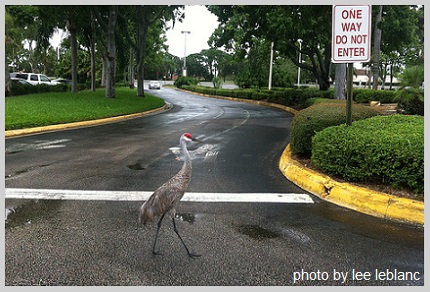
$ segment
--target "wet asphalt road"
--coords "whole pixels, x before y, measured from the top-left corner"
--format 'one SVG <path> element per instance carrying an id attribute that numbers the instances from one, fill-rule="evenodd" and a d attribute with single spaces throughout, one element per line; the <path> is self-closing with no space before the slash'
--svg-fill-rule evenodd
<path id="1" fill-rule="evenodd" d="M 182 202 L 178 209 L 178 228 L 192 251 L 203 256 L 196 259 L 189 258 L 167 219 L 163 222 L 158 245 L 163 256 L 152 256 L 151 251 L 156 224 L 143 227 L 137 226 L 137 210 L 142 202 L 31 200 L 6 200 L 6 206 L 15 208 L 8 216 L 5 227 L 5 285 L 314 285 L 424 285 L 424 229 L 377 219 L 326 203 L 314 197 L 315 204 L 226 203 Z M 165 88 L 155 93 L 174 105 L 171 110 L 161 114 L 100 126 L 5 140 L 5 188 L 36 188 L 86 190 L 151 191 L 176 173 L 182 166 L 167 148 L 178 145 L 178 139 L 183 132 L 189 132 L 211 147 L 211 155 L 204 158 L 197 156 L 193 163 L 193 175 L 188 192 L 221 192 L 306 193 L 282 177 L 277 167 L 279 156 L 288 142 L 292 116 L 282 111 L 254 105 L 207 98 Z M 200 145 L 194 144 L 190 148 L 196 151 Z"/>

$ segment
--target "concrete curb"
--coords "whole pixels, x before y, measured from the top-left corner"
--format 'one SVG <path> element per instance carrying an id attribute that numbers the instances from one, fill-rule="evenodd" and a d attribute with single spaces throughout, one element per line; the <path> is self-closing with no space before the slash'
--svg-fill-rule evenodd
<path id="1" fill-rule="evenodd" d="M 280 170 L 286 178 L 301 188 L 322 199 L 340 206 L 380 218 L 420 225 L 424 225 L 424 202 L 403 198 L 353 185 L 336 181 L 328 176 L 307 168 L 297 161 L 293 159 L 291 154 L 290 145 L 287 145 L 280 158 L 279 165 Z M 228 97 L 210 95 L 184 90 L 184 91 L 203 96 L 228 100 L 244 102 L 272 107 L 282 109 L 295 115 L 298 111 L 286 106 L 263 101 L 259 101 Z"/>
<path id="2" fill-rule="evenodd" d="M 69 129 L 99 125 L 109 123 L 117 122 L 123 120 L 135 118 L 152 114 L 171 108 L 169 104 L 165 103 L 165 105 L 161 107 L 151 110 L 143 112 L 125 115 L 105 118 L 94 120 L 85 121 L 45 126 L 5 131 L 5 138 L 8 138 L 20 136 L 35 134 L 46 132 L 56 131 Z"/>
<path id="3" fill-rule="evenodd" d="M 361 187 L 346 183 L 339 182 L 325 175 L 310 169 L 304 167 L 291 157 L 290 144 L 285 149 L 280 158 L 279 167 L 285 177 L 300 187 L 317 196 L 329 202 L 361 212 L 370 215 L 381 218 L 410 223 L 424 225 L 424 202 L 398 197 L 392 195 L 371 190 Z"/>

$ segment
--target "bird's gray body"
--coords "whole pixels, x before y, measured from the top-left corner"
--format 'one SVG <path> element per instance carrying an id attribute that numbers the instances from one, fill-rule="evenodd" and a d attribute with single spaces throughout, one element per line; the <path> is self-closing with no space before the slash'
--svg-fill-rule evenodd
<path id="1" fill-rule="evenodd" d="M 159 255 L 160 253 L 156 251 L 156 245 L 161 223 L 165 215 L 168 214 L 172 217 L 173 229 L 181 241 L 189 256 L 193 258 L 200 256 L 196 254 L 191 253 L 179 233 L 176 226 L 175 217 L 176 207 L 183 196 L 190 182 L 192 173 L 192 164 L 187 147 L 186 142 L 194 140 L 190 134 L 186 133 L 180 137 L 180 158 L 183 159 L 184 163 L 180 171 L 165 183 L 159 187 L 139 209 L 139 221 L 144 224 L 147 222 L 152 222 L 155 218 L 160 217 L 157 225 L 157 229 L 152 251 L 154 255 Z"/>
<path id="2" fill-rule="evenodd" d="M 167 213 L 174 218 L 177 205 L 182 198 L 190 182 L 192 173 L 192 164 L 190 160 L 186 160 L 178 173 L 158 188 L 144 204 L 140 207 L 139 214 L 139 219 L 141 223 L 151 222 L 161 215 Z"/>

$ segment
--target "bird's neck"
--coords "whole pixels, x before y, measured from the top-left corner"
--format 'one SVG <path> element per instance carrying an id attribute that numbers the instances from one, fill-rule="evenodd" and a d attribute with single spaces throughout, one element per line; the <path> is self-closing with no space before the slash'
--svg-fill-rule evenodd
<path id="1" fill-rule="evenodd" d="M 191 160 L 185 160 L 181 169 L 176 176 L 179 180 L 181 183 L 183 188 L 185 189 L 187 188 L 191 178 L 192 174 L 192 164 Z"/>
<path id="2" fill-rule="evenodd" d="M 185 139 L 180 141 L 181 157 L 183 157 L 184 161 L 189 161 L 191 160 L 190 157 L 187 147 Z"/>

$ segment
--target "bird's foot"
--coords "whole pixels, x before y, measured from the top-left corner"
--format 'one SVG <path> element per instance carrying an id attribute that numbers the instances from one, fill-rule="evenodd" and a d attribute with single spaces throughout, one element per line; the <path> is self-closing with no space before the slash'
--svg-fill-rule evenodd
<path id="1" fill-rule="evenodd" d="M 164 255 L 162 253 L 158 252 L 157 252 L 154 250 L 152 251 L 153 255 Z"/>

